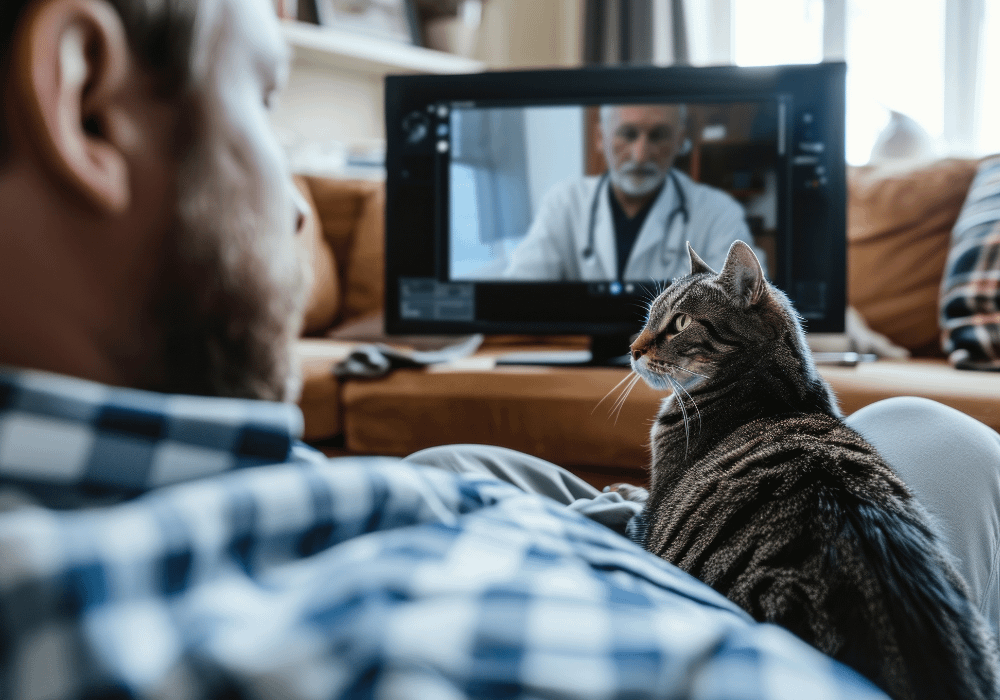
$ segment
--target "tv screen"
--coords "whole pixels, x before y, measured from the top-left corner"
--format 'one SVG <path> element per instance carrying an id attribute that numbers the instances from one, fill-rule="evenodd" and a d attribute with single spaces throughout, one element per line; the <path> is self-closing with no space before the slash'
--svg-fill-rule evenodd
<path id="1" fill-rule="evenodd" d="M 386 328 L 389 333 L 527 333 L 626 337 L 642 328 L 646 304 L 657 290 L 688 271 L 687 242 L 710 265 L 719 269 L 732 242 L 738 239 L 752 245 L 770 279 L 790 295 L 810 332 L 842 332 L 845 305 L 844 63 L 759 68 L 633 67 L 491 73 L 457 76 L 393 76 L 386 79 L 387 177 Z"/>

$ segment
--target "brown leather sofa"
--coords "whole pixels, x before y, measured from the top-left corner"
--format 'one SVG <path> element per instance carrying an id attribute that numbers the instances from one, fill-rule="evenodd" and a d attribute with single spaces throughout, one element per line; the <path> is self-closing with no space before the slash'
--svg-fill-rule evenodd
<path id="1" fill-rule="evenodd" d="M 596 368 L 494 367 L 494 357 L 513 348 L 536 343 L 582 348 L 584 339 L 489 338 L 475 356 L 450 365 L 400 370 L 380 379 L 339 381 L 330 370 L 361 339 L 378 337 L 383 296 L 383 189 L 380 183 L 301 178 L 300 185 L 315 209 L 306 237 L 316 277 L 300 349 L 305 383 L 300 403 L 305 417 L 305 438 L 332 454 L 372 454 L 405 455 L 429 446 L 464 442 L 501 445 L 531 453 L 570 468 L 598 486 L 622 479 L 641 479 L 649 458 L 648 431 L 663 397 L 639 382 L 618 409 L 616 385 L 627 376 L 624 369 Z M 882 398 L 903 395 L 924 396 L 948 404 L 1000 430 L 1000 374 L 959 371 L 949 366 L 938 345 L 937 297 L 951 233 L 978 161 L 951 159 L 904 169 L 856 168 L 849 173 L 848 236 L 849 298 L 872 328 L 914 353 L 911 359 L 822 368 L 847 414 Z"/>

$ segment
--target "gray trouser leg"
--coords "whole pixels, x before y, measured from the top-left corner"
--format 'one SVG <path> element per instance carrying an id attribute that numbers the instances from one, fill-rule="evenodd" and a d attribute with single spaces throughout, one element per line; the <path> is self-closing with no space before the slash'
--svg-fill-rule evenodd
<path id="1" fill-rule="evenodd" d="M 1000 531 L 1000 435 L 982 423 L 954 409 L 926 399 L 902 397 L 882 401 L 859 410 L 845 421 L 876 447 L 937 521 L 938 529 L 994 634 L 1000 634 L 1000 584 L 998 578 Z"/>
<path id="2" fill-rule="evenodd" d="M 1000 436 L 989 427 L 953 409 L 926 399 L 903 397 L 882 401 L 862 409 L 846 420 L 880 451 L 935 519 L 946 544 L 994 633 L 1000 635 L 1000 480 Z M 476 445 L 457 445 L 427 449 L 407 457 L 405 461 L 466 473 L 490 474 L 515 485 L 525 491 L 545 495 L 625 535 L 628 521 L 642 509 L 639 504 L 624 500 L 619 493 L 602 493 L 578 477 L 549 462 L 504 448 Z"/>
<path id="3" fill-rule="evenodd" d="M 623 499 L 619 493 L 602 493 L 588 483 L 564 469 L 544 460 L 505 448 L 480 445 L 451 445 L 426 449 L 406 457 L 406 462 L 446 469 L 458 473 L 492 475 L 519 487 L 526 492 L 544 495 L 624 535 L 628 521 L 643 508 L 640 504 Z"/>

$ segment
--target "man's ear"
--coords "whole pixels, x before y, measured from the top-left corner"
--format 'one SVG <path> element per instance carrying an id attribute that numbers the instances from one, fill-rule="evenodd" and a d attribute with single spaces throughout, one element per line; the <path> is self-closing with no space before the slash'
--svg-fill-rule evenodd
<path id="1" fill-rule="evenodd" d="M 103 0 L 43 0 L 32 4 L 16 32 L 12 54 L 11 76 L 15 99 L 13 109 L 23 124 L 24 133 L 45 168 L 76 195 L 101 212 L 112 214 L 123 212 L 130 204 L 129 174 L 126 153 L 136 139 L 134 129 L 117 102 L 126 86 L 133 63 L 123 23 L 115 10 Z"/>

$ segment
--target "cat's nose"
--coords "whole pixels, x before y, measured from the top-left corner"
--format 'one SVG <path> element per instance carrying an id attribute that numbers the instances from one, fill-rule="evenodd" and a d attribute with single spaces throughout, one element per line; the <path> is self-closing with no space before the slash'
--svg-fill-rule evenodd
<path id="1" fill-rule="evenodd" d="M 651 342 L 653 339 L 647 330 L 648 329 L 644 329 L 633 341 L 630 345 L 631 356 L 633 361 L 638 361 L 642 356 L 646 354 L 651 346 Z"/>

